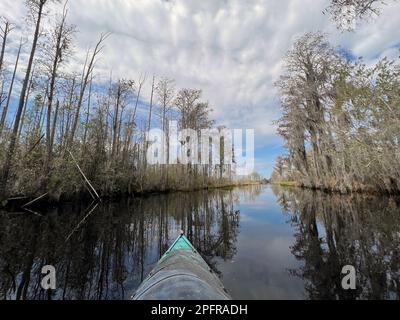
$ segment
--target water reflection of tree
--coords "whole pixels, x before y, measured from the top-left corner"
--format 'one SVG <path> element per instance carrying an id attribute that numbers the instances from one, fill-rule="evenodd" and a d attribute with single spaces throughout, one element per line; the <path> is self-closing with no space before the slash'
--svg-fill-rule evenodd
<path id="1" fill-rule="evenodd" d="M 289 222 L 296 228 L 295 243 L 292 247 L 292 253 L 298 259 L 304 262 L 303 268 L 291 271 L 306 281 L 306 289 L 309 299 L 400 299 L 400 220 L 398 199 L 368 196 L 359 194 L 350 196 L 330 195 L 318 192 L 295 189 L 286 189 L 274 188 L 284 211 L 289 213 Z M 344 291 L 341 286 L 341 268 L 346 265 L 353 265 L 357 271 L 357 291 Z"/>
<path id="2" fill-rule="evenodd" d="M 235 244 L 239 225 L 239 214 L 233 210 L 233 206 L 236 196 L 235 191 L 220 190 L 211 192 L 181 193 L 126 200 L 122 202 L 101 204 L 89 216 L 85 205 L 72 205 L 52 210 L 41 217 L 36 215 L 8 213 L 0 215 L 0 299 L 100 299 L 127 298 L 155 264 L 171 242 L 178 234 L 180 229 L 184 230 L 190 239 L 202 254 L 210 260 L 216 256 L 229 260 L 236 252 Z M 41 289 L 40 282 L 42 278 L 40 273 L 42 266 L 48 264 L 55 265 L 57 273 L 57 290 L 46 292 Z"/>

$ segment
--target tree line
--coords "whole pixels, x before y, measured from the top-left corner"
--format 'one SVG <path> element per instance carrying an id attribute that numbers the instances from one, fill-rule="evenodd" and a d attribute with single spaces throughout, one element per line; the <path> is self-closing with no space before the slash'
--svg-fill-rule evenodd
<path id="1" fill-rule="evenodd" d="M 16 48 L 9 48 L 16 24 L 3 17 L 1 21 L 0 90 L 0 199 L 12 196 L 25 196 L 32 197 L 46 193 L 48 197 L 57 200 L 85 193 L 107 195 L 153 191 L 188 190 L 245 182 L 236 176 L 230 164 L 204 165 L 200 166 L 182 165 L 147 165 L 146 152 L 149 146 L 145 134 L 154 124 L 168 132 L 168 121 L 177 120 L 180 128 L 189 127 L 198 131 L 216 125 L 210 117 L 212 109 L 208 102 L 203 101 L 201 90 L 188 88 L 176 89 L 173 79 L 142 75 L 138 79 L 112 78 L 105 84 L 96 83 L 96 65 L 110 33 L 101 34 L 95 46 L 88 51 L 80 72 L 67 71 L 71 61 L 77 62 L 73 48 L 77 29 L 68 22 L 68 5 L 64 5 L 60 15 L 51 11 L 61 4 L 58 0 L 27 0 L 28 19 L 32 24 L 32 42 L 21 41 L 16 54 L 9 54 Z M 146 82 L 151 85 L 150 101 L 146 101 L 144 89 Z M 16 58 L 12 72 L 5 66 L 11 58 Z M 22 54 L 28 54 L 27 66 L 20 67 Z M 14 107 L 12 97 L 19 89 L 19 96 Z M 20 89 L 16 85 L 21 77 Z M 30 43 L 30 51 L 25 50 Z"/>
<path id="2" fill-rule="evenodd" d="M 313 32 L 298 38 L 286 56 L 284 72 L 276 84 L 281 96 L 282 117 L 277 121 L 278 132 L 286 142 L 287 155 L 278 157 L 271 178 L 273 182 L 346 193 L 356 191 L 363 191 L 383 193 L 398 193 L 400 189 L 399 152 L 400 104 L 400 93 L 398 89 L 400 81 L 400 68 L 399 59 L 382 58 L 373 65 L 367 65 L 362 58 L 355 59 L 345 50 L 333 46 L 322 32 Z M 356 22 L 378 16 L 386 3 L 380 0 L 331 0 L 324 13 L 328 13 L 341 31 L 352 31 Z"/>
<path id="3" fill-rule="evenodd" d="M 272 177 L 274 181 L 293 181 L 302 186 L 343 192 L 362 191 L 396 193 L 400 192 L 400 90 L 400 60 L 384 58 L 372 65 L 367 65 L 362 58 L 350 60 L 344 51 L 331 45 L 324 34 L 318 32 L 307 34 L 299 38 L 286 56 L 284 73 L 277 84 L 281 97 L 281 103 L 283 114 L 278 123 L 279 134 L 284 138 L 288 152 L 287 156 L 279 157 Z"/>

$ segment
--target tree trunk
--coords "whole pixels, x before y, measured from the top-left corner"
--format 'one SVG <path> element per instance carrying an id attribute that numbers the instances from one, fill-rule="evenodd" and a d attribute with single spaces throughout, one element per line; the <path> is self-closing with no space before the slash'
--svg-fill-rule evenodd
<path id="1" fill-rule="evenodd" d="M 90 61 L 86 69 L 84 69 L 82 76 L 82 80 L 80 92 L 76 110 L 75 112 L 74 119 L 70 136 L 68 146 L 71 146 L 75 137 L 76 132 L 78 125 L 80 112 L 83 101 L 84 96 L 88 82 L 89 82 L 89 78 L 92 74 L 95 62 L 95 58 L 100 52 L 102 48 L 101 45 L 108 35 L 102 34 L 98 42 L 95 47 Z"/>
<path id="2" fill-rule="evenodd" d="M 147 130 L 149 131 L 151 127 L 152 110 L 153 105 L 153 101 L 154 89 L 155 77 L 153 76 L 152 86 L 151 95 L 150 105 L 149 110 L 148 125 Z"/>
<path id="3" fill-rule="evenodd" d="M 50 76 L 50 84 L 49 88 L 47 109 L 46 126 L 46 140 L 47 154 L 46 159 L 44 165 L 44 175 L 46 180 L 49 174 L 52 158 L 52 148 L 53 142 L 51 120 L 52 108 L 54 96 L 56 79 L 57 77 L 57 72 L 59 64 L 59 60 L 61 56 L 62 52 L 62 37 L 66 15 L 64 13 L 63 19 L 59 27 L 57 34 L 57 38 L 55 46 L 56 50 Z M 56 125 L 56 121 L 53 121 L 53 125 Z M 54 120 L 56 120 L 56 115 L 54 115 Z"/>
<path id="4" fill-rule="evenodd" d="M 40 2 L 36 25 L 32 47 L 29 60 L 27 69 L 23 83 L 15 120 L 13 131 L 11 135 L 10 142 L 5 161 L 3 168 L 2 176 L 0 182 L 0 194 L 4 193 L 8 181 L 12 160 L 14 153 L 16 144 L 16 140 L 20 123 L 21 115 L 23 110 L 28 83 L 29 83 L 30 75 L 38 41 L 40 29 L 40 25 L 42 17 L 44 2 Z"/>
<path id="5" fill-rule="evenodd" d="M 83 140 L 83 144 L 86 145 L 87 136 L 88 128 L 89 117 L 90 111 L 91 97 L 92 91 L 92 87 L 93 77 L 91 77 L 91 79 L 89 87 L 89 93 L 87 107 L 86 117 L 85 126 L 84 136 Z"/>
<path id="6" fill-rule="evenodd" d="M 20 56 L 22 45 L 22 40 L 21 40 L 17 55 L 16 61 L 10 86 L 6 104 L 3 110 L 0 122 L 0 138 L 3 130 L 6 123 L 6 119 L 10 101 L 11 99 L 12 93 L 16 75 L 17 70 Z"/>
<path id="7" fill-rule="evenodd" d="M 113 127 L 112 146 L 112 159 L 115 159 L 116 154 L 117 140 L 118 125 L 119 121 L 118 122 L 119 116 L 119 110 L 121 94 L 121 81 L 119 81 L 117 91 L 116 104 L 115 108 L 115 112 L 113 120 Z"/>
<path id="8" fill-rule="evenodd" d="M 23 127 L 24 124 L 27 107 L 29 100 L 29 96 L 31 91 L 33 80 L 33 79 L 35 72 L 35 66 L 33 66 L 32 72 L 29 83 L 25 100 L 24 107 L 21 119 L 18 133 L 17 138 L 17 140 L 19 140 Z"/>
<path id="9" fill-rule="evenodd" d="M 10 31 L 10 24 L 7 20 L 5 23 L 5 28 L 3 34 L 3 38 L 1 50 L 0 57 L 0 73 L 1 73 L 3 66 L 4 57 L 6 44 L 8 35 Z"/>

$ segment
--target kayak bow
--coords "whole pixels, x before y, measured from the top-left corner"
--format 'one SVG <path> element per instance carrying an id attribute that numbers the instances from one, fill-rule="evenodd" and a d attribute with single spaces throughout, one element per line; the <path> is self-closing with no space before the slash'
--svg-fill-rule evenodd
<path id="1" fill-rule="evenodd" d="M 142 283 L 133 297 L 134 300 L 230 300 L 231 298 L 217 276 L 208 265 L 187 238 L 182 233 L 173 243 L 160 259 L 156 266 Z"/>

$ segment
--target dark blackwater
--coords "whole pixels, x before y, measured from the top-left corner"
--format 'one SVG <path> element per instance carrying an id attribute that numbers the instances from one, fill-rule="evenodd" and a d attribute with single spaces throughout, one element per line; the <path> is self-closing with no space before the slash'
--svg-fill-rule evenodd
<path id="1" fill-rule="evenodd" d="M 264 186 L 152 196 L 111 203 L 68 205 L 48 211 L 12 213 L 0 213 L 0 299 L 128 299 L 182 229 L 206 260 L 218 274 L 234 299 L 400 299 L 400 208 L 398 199 L 358 195 L 342 196 L 304 190 Z M 56 291 L 41 290 L 41 270 L 44 265 L 53 265 L 56 270 Z M 356 290 L 347 291 L 342 288 L 342 267 L 352 264 L 356 270 Z"/>

